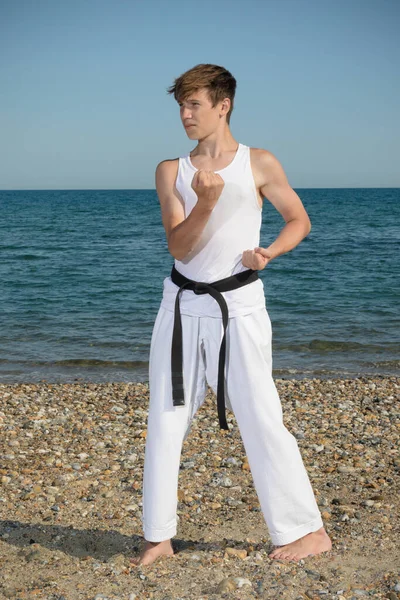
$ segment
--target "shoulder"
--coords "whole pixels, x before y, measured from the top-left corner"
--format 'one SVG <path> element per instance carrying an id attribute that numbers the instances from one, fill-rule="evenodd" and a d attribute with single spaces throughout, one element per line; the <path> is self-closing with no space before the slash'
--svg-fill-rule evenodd
<path id="1" fill-rule="evenodd" d="M 167 159 L 160 162 L 157 166 L 155 172 L 156 184 L 171 184 L 173 185 L 177 176 L 179 163 L 179 158 L 173 159 Z"/>
<path id="2" fill-rule="evenodd" d="M 182 203 L 183 200 L 181 195 L 176 188 L 176 182 L 179 164 L 179 157 L 174 159 L 167 159 L 160 162 L 157 166 L 155 175 L 156 189 L 161 200 L 166 193 L 168 196 L 175 195 Z"/>
<path id="3" fill-rule="evenodd" d="M 156 168 L 156 172 L 163 173 L 172 172 L 177 170 L 179 163 L 179 158 L 174 158 L 172 159 L 166 159 L 162 161 L 158 164 Z"/>
<path id="4" fill-rule="evenodd" d="M 284 176 L 283 168 L 280 162 L 274 154 L 268 150 L 257 148 L 252 148 L 251 146 L 250 151 L 251 164 L 256 173 L 264 184 L 274 179 Z"/>
<path id="5" fill-rule="evenodd" d="M 252 160 L 255 164 L 259 164 L 265 166 L 269 165 L 272 166 L 280 162 L 278 160 L 273 153 L 268 150 L 259 148 L 250 147 L 250 155 Z"/>

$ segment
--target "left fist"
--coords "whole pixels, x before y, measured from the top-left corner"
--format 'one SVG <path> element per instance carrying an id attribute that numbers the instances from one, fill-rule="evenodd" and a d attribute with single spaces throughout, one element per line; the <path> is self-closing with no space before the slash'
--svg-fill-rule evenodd
<path id="1" fill-rule="evenodd" d="M 254 270 L 261 270 L 265 268 L 265 267 L 272 258 L 268 252 L 262 248 L 258 247 L 253 250 L 247 250 L 243 252 L 242 259 L 242 264 L 247 268 Z"/>

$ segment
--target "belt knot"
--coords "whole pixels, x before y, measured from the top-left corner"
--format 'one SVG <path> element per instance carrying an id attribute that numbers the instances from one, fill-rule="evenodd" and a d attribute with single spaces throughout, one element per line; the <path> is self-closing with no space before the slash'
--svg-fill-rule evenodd
<path id="1" fill-rule="evenodd" d="M 193 290 L 195 294 L 200 295 L 207 294 L 209 285 L 205 283 L 201 282 L 196 282 L 196 283 Z"/>

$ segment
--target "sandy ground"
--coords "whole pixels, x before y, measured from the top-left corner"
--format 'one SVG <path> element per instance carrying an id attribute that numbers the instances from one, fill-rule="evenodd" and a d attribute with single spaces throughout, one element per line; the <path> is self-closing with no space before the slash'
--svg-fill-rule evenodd
<path id="1" fill-rule="evenodd" d="M 35 384 L 0 385 L 0 599 L 92 600 L 191 599 L 241 598 L 314 599 L 400 598 L 399 505 L 399 405 L 400 377 L 365 377 L 351 380 L 276 380 L 284 411 L 284 423 L 296 437 L 333 547 L 332 552 L 293 563 L 276 562 L 267 557 L 271 546 L 234 415 L 229 412 L 230 432 L 219 431 L 214 396 L 210 393 L 194 421 L 190 435 L 183 445 L 178 496 L 179 529 L 173 541 L 176 553 L 147 567 L 133 567 L 129 561 L 142 546 L 141 495 L 148 401 L 148 385 L 119 383 Z"/>

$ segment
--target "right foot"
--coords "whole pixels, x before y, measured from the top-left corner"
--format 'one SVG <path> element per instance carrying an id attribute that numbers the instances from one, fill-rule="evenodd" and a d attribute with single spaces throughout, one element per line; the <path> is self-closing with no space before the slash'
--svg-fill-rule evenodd
<path id="1" fill-rule="evenodd" d="M 155 561 L 158 558 L 163 555 L 170 556 L 174 555 L 174 553 L 170 540 L 166 540 L 161 542 L 154 542 L 146 541 L 143 549 L 139 556 L 135 557 L 130 560 L 131 564 L 136 566 L 143 565 L 149 565 Z"/>

